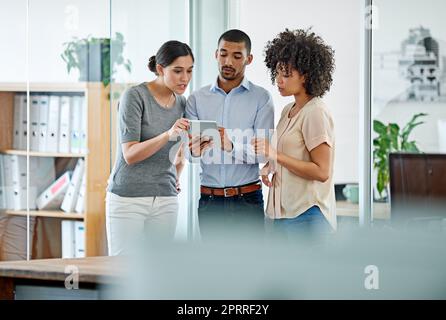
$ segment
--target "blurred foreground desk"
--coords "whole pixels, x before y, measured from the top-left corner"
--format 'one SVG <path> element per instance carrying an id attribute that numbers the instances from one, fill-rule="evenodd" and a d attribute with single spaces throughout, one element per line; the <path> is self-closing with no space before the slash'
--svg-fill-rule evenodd
<path id="1" fill-rule="evenodd" d="M 69 259 L 49 259 L 41 260 L 0 262 L 0 299 L 98 299 L 102 298 L 102 288 L 111 287 L 118 284 L 125 270 L 124 262 L 122 257 L 87 257 L 89 258 Z M 78 289 L 73 288 L 75 284 L 76 278 L 78 279 Z M 72 288 L 67 290 L 67 286 Z"/>

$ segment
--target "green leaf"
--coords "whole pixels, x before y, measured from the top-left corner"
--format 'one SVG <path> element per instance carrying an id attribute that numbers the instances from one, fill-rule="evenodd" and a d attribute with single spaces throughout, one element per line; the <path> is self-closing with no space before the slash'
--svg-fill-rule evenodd
<path id="1" fill-rule="evenodd" d="M 385 187 L 385 183 L 383 173 L 384 172 L 380 171 L 378 172 L 377 183 L 377 189 L 380 195 L 381 195 Z"/>
<path id="2" fill-rule="evenodd" d="M 395 123 L 389 123 L 389 126 L 391 134 L 398 135 L 400 129 L 398 125 Z"/>
<path id="3" fill-rule="evenodd" d="M 423 123 L 424 122 L 420 122 L 416 123 L 416 121 L 419 117 L 423 117 L 429 115 L 426 113 L 417 113 L 419 114 L 415 114 L 412 118 L 406 125 L 403 129 L 402 136 L 403 140 L 407 140 L 410 133 L 415 127 Z"/>
<path id="4" fill-rule="evenodd" d="M 380 140 L 378 138 L 374 138 L 376 139 L 373 139 L 373 145 L 378 147 L 379 145 L 380 147 Z"/>
<path id="5" fill-rule="evenodd" d="M 420 152 L 417 146 L 415 141 L 410 141 L 412 142 L 407 142 L 404 144 L 403 151 L 409 152 L 418 153 Z"/>
<path id="6" fill-rule="evenodd" d="M 402 135 L 402 139 L 406 141 L 407 141 L 410 134 L 414 128 L 426 122 L 416 122 L 418 123 L 414 123 L 407 126 L 406 127 L 405 131 L 403 131 Z"/>
<path id="7" fill-rule="evenodd" d="M 390 179 L 388 154 L 393 151 L 398 151 L 419 153 L 420 151 L 417 146 L 415 141 L 407 142 L 410 134 L 414 128 L 424 123 L 424 121 L 419 121 L 418 118 L 428 115 L 425 113 L 420 113 L 413 116 L 411 120 L 405 125 L 401 133 L 400 134 L 401 128 L 395 123 L 390 123 L 386 125 L 375 119 L 373 123 L 375 133 L 378 133 L 378 137 L 373 139 L 373 166 L 377 173 L 377 178 L 376 187 L 380 195 L 388 186 Z"/>
<path id="8" fill-rule="evenodd" d="M 385 134 L 386 132 L 386 127 L 383 123 L 378 120 L 374 120 L 373 123 L 373 128 L 376 133 L 381 134 Z"/>
<path id="9" fill-rule="evenodd" d="M 390 123 L 388 127 L 388 131 L 390 138 L 391 144 L 391 148 L 392 146 L 393 150 L 397 150 L 399 149 L 398 144 L 399 131 L 400 129 L 398 125 L 394 123 Z"/>

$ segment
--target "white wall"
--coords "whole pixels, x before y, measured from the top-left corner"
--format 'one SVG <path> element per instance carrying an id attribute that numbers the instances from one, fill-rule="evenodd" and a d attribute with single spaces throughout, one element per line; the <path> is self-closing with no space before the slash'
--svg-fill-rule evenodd
<path id="1" fill-rule="evenodd" d="M 25 66 L 26 52 L 26 1 L 24 0 L 11 1 L 7 0 L 0 0 L 0 39 L 2 39 L 0 42 L 0 81 L 17 82 L 22 82 L 26 81 L 26 70 Z"/>
<path id="2" fill-rule="evenodd" d="M 29 76 L 31 82 L 72 82 L 77 81 L 78 73 L 74 72 L 68 75 L 65 64 L 60 56 L 63 51 L 63 43 L 70 40 L 73 36 L 82 37 L 90 35 L 97 37 L 106 37 L 109 33 L 109 0 L 90 1 L 86 0 L 29 0 Z M 0 36 L 2 40 L 2 46 L 6 46 L 6 50 L 1 50 L 0 57 L 0 82 L 22 82 L 26 81 L 25 61 L 26 57 L 26 1 L 16 1 L 0 0 Z"/>
<path id="3" fill-rule="evenodd" d="M 286 28 L 292 29 L 301 28 L 305 29 L 313 26 L 313 30 L 335 49 L 336 69 L 334 75 L 333 85 L 330 91 L 324 98 L 334 117 L 336 138 L 336 156 L 334 172 L 335 183 L 341 183 L 358 181 L 358 146 L 359 126 L 358 122 L 359 86 L 360 32 L 359 28 L 360 16 L 360 1 L 356 0 L 331 1 L 325 0 L 305 1 L 301 0 L 240 0 L 240 28 L 249 34 L 253 43 L 254 60 L 247 73 L 251 81 L 263 86 L 272 93 L 276 108 L 275 119 L 277 123 L 284 105 L 293 100 L 280 96 L 276 88 L 272 85 L 263 61 L 264 57 L 263 50 L 266 43 Z"/>
<path id="4" fill-rule="evenodd" d="M 378 29 L 374 30 L 374 44 L 375 48 L 385 51 L 391 51 L 399 48 L 400 42 L 408 36 L 408 29 L 421 26 L 430 28 L 432 36 L 446 40 L 445 16 L 446 8 L 446 2 L 442 0 L 373 0 L 374 4 L 378 9 L 379 15 L 379 20 Z"/>
<path id="5" fill-rule="evenodd" d="M 186 27 L 186 0 L 178 0 L 161 1 L 155 0 L 56 0 L 30 0 L 29 13 L 29 67 L 30 82 L 77 82 L 80 73 L 76 70 L 68 74 L 65 63 L 60 56 L 64 48 L 63 43 L 69 41 L 74 37 L 82 38 L 90 35 L 94 37 L 109 37 L 110 33 L 123 32 L 125 44 L 123 56 L 131 60 L 133 67 L 130 75 L 123 67 L 119 67 L 116 77 L 116 82 L 139 82 L 154 78 L 147 68 L 147 63 L 150 56 L 154 55 L 163 42 L 173 39 L 187 41 L 188 31 Z M 26 82 L 26 0 L 14 1 L 0 0 L 0 38 L 2 38 L 0 56 L 0 82 Z"/>
<path id="6" fill-rule="evenodd" d="M 374 31 L 373 44 L 373 50 L 374 54 L 386 52 L 396 52 L 400 50 L 401 42 L 409 36 L 409 28 L 415 28 L 421 26 L 430 29 L 432 35 L 440 44 L 440 55 L 446 56 L 446 24 L 444 15 L 446 11 L 446 2 L 442 0 L 391 0 L 375 0 L 374 2 L 379 11 L 379 28 Z M 411 119 L 414 114 L 422 112 L 428 113 L 428 117 L 422 118 L 426 123 L 414 129 L 411 139 L 416 140 L 421 150 L 425 152 L 440 152 L 440 138 L 437 124 L 439 119 L 446 119 L 446 97 L 443 98 L 443 102 L 426 103 L 422 102 L 390 102 L 396 95 L 409 86 L 408 82 L 398 76 L 398 69 L 383 71 L 379 70 L 376 62 L 373 81 L 374 85 L 373 93 L 374 99 L 373 111 L 374 117 L 386 123 L 391 122 L 397 123 L 401 128 Z"/>
<path id="7" fill-rule="evenodd" d="M 116 32 L 121 32 L 124 36 L 125 43 L 124 56 L 132 61 L 132 73 L 128 74 L 125 70 L 121 68 L 116 76 L 116 82 L 127 82 L 135 83 L 154 79 L 154 75 L 148 70 L 147 65 L 149 58 L 156 53 L 160 46 L 165 42 L 169 40 L 187 41 L 188 37 L 187 20 L 187 8 L 185 0 L 170 0 L 166 1 L 152 0 L 112 0 L 111 20 L 112 18 L 111 31 L 113 35 Z"/>

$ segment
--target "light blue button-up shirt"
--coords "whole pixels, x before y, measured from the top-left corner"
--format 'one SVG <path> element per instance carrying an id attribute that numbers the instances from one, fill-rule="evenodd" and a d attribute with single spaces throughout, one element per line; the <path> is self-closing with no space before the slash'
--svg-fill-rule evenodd
<path id="1" fill-rule="evenodd" d="M 186 111 L 186 118 L 193 120 L 211 120 L 216 121 L 218 125 L 228 130 L 228 134 L 233 143 L 233 150 L 229 152 L 221 150 L 219 143 L 215 143 L 215 147 L 207 152 L 214 159 L 219 159 L 216 164 L 204 160 L 206 153 L 201 161 L 201 185 L 221 188 L 248 184 L 259 180 L 259 163 L 264 161 L 255 156 L 250 140 L 255 136 L 262 137 L 269 137 L 274 126 L 274 108 L 271 95 L 267 90 L 250 82 L 245 76 L 240 85 L 227 93 L 219 87 L 217 80 L 211 85 L 206 86 L 192 93 L 187 100 Z"/>

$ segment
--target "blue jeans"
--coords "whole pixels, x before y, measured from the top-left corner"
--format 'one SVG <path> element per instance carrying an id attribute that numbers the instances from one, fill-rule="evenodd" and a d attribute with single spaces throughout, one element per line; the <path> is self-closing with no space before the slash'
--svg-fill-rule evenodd
<path id="1" fill-rule="evenodd" d="M 333 230 L 329 223 L 326 219 L 318 206 L 313 206 L 297 217 L 288 219 L 271 219 L 267 218 L 265 222 L 268 234 L 280 238 L 292 239 L 295 238 L 306 238 L 311 240 L 323 237 L 333 232 Z"/>

